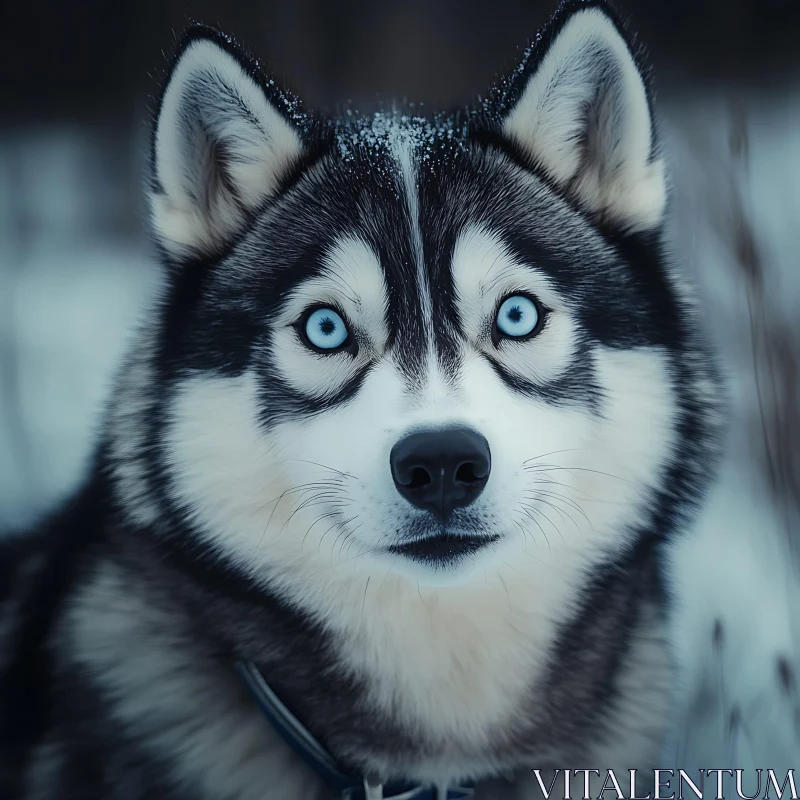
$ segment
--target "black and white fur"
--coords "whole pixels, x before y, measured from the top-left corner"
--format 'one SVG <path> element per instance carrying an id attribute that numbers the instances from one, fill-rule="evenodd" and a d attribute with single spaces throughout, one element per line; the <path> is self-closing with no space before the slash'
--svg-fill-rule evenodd
<path id="1" fill-rule="evenodd" d="M 8 545 L 2 655 L 2 797 L 219 798 L 253 800 L 327 797 L 317 777 L 278 739 L 235 676 L 236 659 L 254 660 L 279 696 L 346 767 L 381 782 L 397 777 L 443 785 L 477 779 L 479 797 L 532 796 L 536 768 L 650 769 L 658 765 L 672 677 L 664 639 L 664 594 L 657 563 L 661 545 L 687 526 L 713 468 L 718 391 L 687 291 L 670 265 L 661 240 L 667 193 L 642 54 L 612 10 L 598 2 L 567 2 L 526 52 L 519 65 L 479 109 L 424 121 L 401 111 L 332 121 L 308 115 L 225 36 L 199 25 L 186 33 L 160 101 L 153 139 L 151 197 L 153 230 L 172 280 L 120 372 L 89 483 L 37 536 Z M 389 452 L 408 432 L 466 425 L 489 441 L 493 466 L 485 491 L 441 530 L 397 493 L 389 469 Z M 335 307 L 349 325 L 352 346 L 328 355 L 308 348 L 295 324 L 313 306 Z M 520 342 L 497 336 L 494 319 L 503 298 L 522 293 L 535 297 L 548 312 L 538 335 Z M 419 563 L 391 550 L 412 540 L 442 534 L 491 536 L 493 542 L 459 559 Z"/>

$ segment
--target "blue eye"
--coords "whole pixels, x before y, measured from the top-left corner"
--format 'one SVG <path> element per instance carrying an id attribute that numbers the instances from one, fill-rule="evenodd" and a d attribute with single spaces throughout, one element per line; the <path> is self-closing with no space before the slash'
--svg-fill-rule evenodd
<path id="1" fill-rule="evenodd" d="M 496 327 L 502 335 L 512 338 L 520 338 L 528 336 L 537 330 L 541 317 L 541 313 L 535 302 L 527 296 L 521 295 L 514 295 L 507 298 L 499 308 L 496 319 Z"/>
<path id="2" fill-rule="evenodd" d="M 318 308 L 307 317 L 304 328 L 305 335 L 309 343 L 318 350 L 331 351 L 341 347 L 349 340 L 349 332 L 345 323 L 337 312 L 329 308 Z"/>

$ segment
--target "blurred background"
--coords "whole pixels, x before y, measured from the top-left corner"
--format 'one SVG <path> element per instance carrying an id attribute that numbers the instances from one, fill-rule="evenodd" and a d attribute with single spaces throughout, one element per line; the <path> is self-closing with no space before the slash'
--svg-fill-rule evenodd
<path id="1" fill-rule="evenodd" d="M 104 398 L 134 322 L 157 290 L 161 276 L 147 240 L 141 183 L 148 140 L 149 108 L 176 38 L 191 18 L 216 25 L 235 37 L 311 106 L 329 111 L 349 102 L 364 112 L 376 109 L 379 97 L 409 99 L 432 111 L 469 103 L 489 86 L 554 9 L 555 0 L 286 0 L 150 0 L 122 1 L 4 0 L 0 44 L 3 101 L 0 105 L 0 534 L 21 530 L 73 488 L 83 472 Z M 678 642 L 685 652 L 696 652 L 679 712 L 687 714 L 683 744 L 700 763 L 728 758 L 735 715 L 741 728 L 774 755 L 773 741 L 787 742 L 793 758 L 800 749 L 800 711 L 775 707 L 773 657 L 779 651 L 800 671 L 800 587 L 797 570 L 800 535 L 800 241 L 800 4 L 793 0 L 629 0 L 620 4 L 650 49 L 659 87 L 658 108 L 673 181 L 672 238 L 677 260 L 699 288 L 703 319 L 720 352 L 731 385 L 732 421 L 722 482 L 710 507 L 712 535 L 688 541 L 674 556 L 681 594 Z M 723 664 L 711 654 L 709 631 L 715 618 L 730 620 L 728 645 L 741 655 Z M 736 587 L 758 587 L 759 604 Z"/>

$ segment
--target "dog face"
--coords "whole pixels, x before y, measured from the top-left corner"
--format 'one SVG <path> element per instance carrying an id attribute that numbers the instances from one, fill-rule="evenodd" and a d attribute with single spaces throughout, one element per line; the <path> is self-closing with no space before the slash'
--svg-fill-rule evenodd
<path id="1" fill-rule="evenodd" d="M 626 547 L 672 479 L 689 390 L 681 365 L 688 335 L 685 310 L 658 249 L 665 197 L 663 166 L 655 150 L 650 103 L 639 63 L 618 24 L 596 3 L 564 8 L 484 109 L 425 121 L 398 113 L 340 122 L 311 119 L 220 34 L 200 27 L 189 32 L 175 60 L 161 101 L 153 143 L 152 227 L 173 274 L 171 297 L 125 380 L 139 395 L 117 414 L 128 441 L 114 452 L 117 475 L 133 514 L 152 521 L 168 512 L 190 522 L 199 540 L 249 575 L 275 584 L 320 574 L 379 579 L 389 573 L 428 584 L 469 582 L 505 563 L 533 575 L 546 563 L 591 565 Z M 153 410 L 159 444 L 149 448 L 135 422 L 134 408 Z"/>

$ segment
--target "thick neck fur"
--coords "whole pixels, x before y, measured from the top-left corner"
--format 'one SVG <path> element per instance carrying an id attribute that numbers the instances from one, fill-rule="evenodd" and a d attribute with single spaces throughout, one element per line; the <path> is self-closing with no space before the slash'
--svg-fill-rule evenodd
<path id="1" fill-rule="evenodd" d="M 144 749 L 159 754 L 176 780 L 210 797 L 263 798 L 264 782 L 279 762 L 284 782 L 277 797 L 324 797 L 318 782 L 275 735 L 237 679 L 233 666 L 239 656 L 255 660 L 272 686 L 305 724 L 351 769 L 386 777 L 404 775 L 433 782 L 507 774 L 529 763 L 558 766 L 588 749 L 603 758 L 632 758 L 631 741 L 647 760 L 656 756 L 660 714 L 628 714 L 643 690 L 657 703 L 665 699 L 666 671 L 652 669 L 662 656 L 659 617 L 644 599 L 650 571 L 623 570 L 603 584 L 571 625 L 545 648 L 540 630 L 555 631 L 556 626 L 537 624 L 535 608 L 524 614 L 508 586 L 501 605 L 491 592 L 480 592 L 465 615 L 466 592 L 414 592 L 416 601 L 394 586 L 372 603 L 350 642 L 266 595 L 234 597 L 220 590 L 215 573 L 177 567 L 149 542 L 146 530 L 114 529 L 84 576 L 59 630 L 64 648 L 112 702 L 110 712 Z M 624 753 L 605 752 L 600 745 L 586 745 L 603 725 L 614 725 L 619 742 L 629 745 Z M 592 626 L 595 647 L 582 652 L 583 626 Z M 617 674 L 618 660 L 626 658 L 626 668 Z M 630 736 L 620 736 L 620 726 L 629 726 Z"/>

